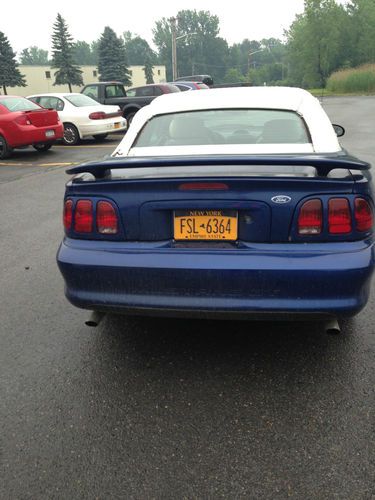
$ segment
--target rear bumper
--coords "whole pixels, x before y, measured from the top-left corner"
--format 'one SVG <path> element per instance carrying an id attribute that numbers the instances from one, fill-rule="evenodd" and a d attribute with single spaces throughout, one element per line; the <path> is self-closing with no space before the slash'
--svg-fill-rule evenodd
<path id="1" fill-rule="evenodd" d="M 367 303 L 374 264 L 374 247 L 372 242 L 331 243 L 327 244 L 253 244 L 241 249 L 191 249 L 173 248 L 167 243 L 137 243 L 86 241 L 65 238 L 59 249 L 57 259 L 66 284 L 66 296 L 72 304 L 82 308 L 105 311 L 177 315 L 260 317 L 266 315 L 278 317 L 305 316 L 351 316 L 357 314 Z"/>
<path id="2" fill-rule="evenodd" d="M 82 139 L 89 136 L 104 134 L 108 134 L 118 132 L 122 132 L 126 131 L 127 127 L 127 123 L 122 116 L 117 117 L 119 118 L 115 118 L 100 120 L 93 120 L 89 123 L 79 124 L 79 132 Z"/>
<path id="3" fill-rule="evenodd" d="M 8 140 L 9 145 L 14 148 L 30 145 L 44 143 L 52 143 L 59 139 L 63 138 L 63 127 L 61 123 L 59 125 L 55 125 L 40 127 L 35 127 L 31 125 L 27 126 L 19 126 L 19 132 L 13 135 L 11 140 Z M 52 136 L 45 134 L 50 132 L 48 131 L 54 131 L 54 135 Z"/>

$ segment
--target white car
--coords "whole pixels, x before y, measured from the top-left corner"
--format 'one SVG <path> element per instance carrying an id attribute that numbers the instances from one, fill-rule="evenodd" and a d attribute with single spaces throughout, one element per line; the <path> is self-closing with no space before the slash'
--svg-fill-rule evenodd
<path id="1" fill-rule="evenodd" d="M 99 104 L 94 100 L 87 96 L 79 93 L 46 93 L 28 96 L 29 99 L 43 107 L 43 108 L 54 109 L 58 112 L 59 117 L 64 126 L 64 133 L 63 142 L 67 145 L 75 145 L 82 139 L 92 136 L 95 140 L 100 141 L 105 139 L 109 133 L 127 130 L 127 121 L 122 115 L 122 111 L 118 106 L 104 105 Z"/>

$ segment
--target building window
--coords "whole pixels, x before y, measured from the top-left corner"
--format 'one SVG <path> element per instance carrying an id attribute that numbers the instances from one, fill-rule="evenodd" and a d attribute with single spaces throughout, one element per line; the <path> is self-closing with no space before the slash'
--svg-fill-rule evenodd
<path id="1" fill-rule="evenodd" d="M 95 70 L 93 70 L 93 77 L 97 77 L 97 71 Z"/>
<path id="2" fill-rule="evenodd" d="M 46 79 L 51 79 L 51 72 L 49 71 L 45 71 L 45 75 Z"/>
<path id="3" fill-rule="evenodd" d="M 162 75 L 161 74 L 160 68 L 158 71 L 158 76 Z"/>

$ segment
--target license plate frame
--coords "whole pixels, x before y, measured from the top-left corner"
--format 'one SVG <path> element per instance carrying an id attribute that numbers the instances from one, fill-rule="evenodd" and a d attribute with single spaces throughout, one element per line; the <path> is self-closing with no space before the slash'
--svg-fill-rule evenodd
<path id="1" fill-rule="evenodd" d="M 230 209 L 226 210 L 216 209 L 205 209 L 203 210 L 196 209 L 192 210 L 174 210 L 173 215 L 173 221 L 174 239 L 177 241 L 236 241 L 238 238 L 238 211 Z"/>

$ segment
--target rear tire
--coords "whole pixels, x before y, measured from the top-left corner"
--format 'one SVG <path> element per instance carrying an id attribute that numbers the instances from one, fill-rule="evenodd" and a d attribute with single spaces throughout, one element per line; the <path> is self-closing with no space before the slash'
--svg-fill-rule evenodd
<path id="1" fill-rule="evenodd" d="M 52 144 L 36 144 L 32 146 L 35 147 L 33 148 L 39 152 L 44 152 L 49 150 L 52 146 Z"/>
<path id="2" fill-rule="evenodd" d="M 125 116 L 126 120 L 127 120 L 128 126 L 130 125 L 136 113 L 137 112 L 132 112 Z"/>
<path id="3" fill-rule="evenodd" d="M 100 142 L 104 140 L 105 140 L 108 135 L 106 132 L 105 134 L 101 134 L 95 135 L 93 137 L 96 142 Z"/>
<path id="4" fill-rule="evenodd" d="M 73 124 L 67 123 L 65 124 L 64 125 L 64 131 L 63 142 L 65 145 L 72 146 L 78 144 L 80 140 L 80 138 L 78 130 Z"/>
<path id="5" fill-rule="evenodd" d="M 8 145 L 4 137 L 0 135 L 0 160 L 2 160 L 8 158 L 10 155 L 12 150 L 11 149 Z"/>

